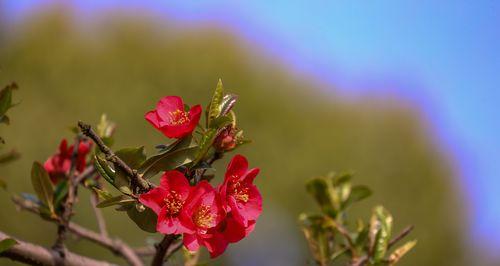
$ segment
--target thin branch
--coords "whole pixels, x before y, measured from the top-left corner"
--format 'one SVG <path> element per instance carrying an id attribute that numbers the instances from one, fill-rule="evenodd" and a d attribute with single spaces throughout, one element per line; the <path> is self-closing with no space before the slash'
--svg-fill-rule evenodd
<path id="1" fill-rule="evenodd" d="M 107 249 L 120 256 L 124 258 L 130 265 L 137 266 L 142 266 L 143 263 L 139 257 L 130 246 L 125 243 L 119 239 L 113 239 L 105 236 L 72 222 L 68 222 L 68 230 L 72 233 L 77 236 L 88 240 Z M 34 203 L 30 201 L 25 200 L 19 197 L 13 197 L 12 199 L 15 204 L 20 208 L 36 214 L 39 214 L 38 206 Z M 58 220 L 54 218 L 53 222 L 57 222 Z"/>
<path id="2" fill-rule="evenodd" d="M 86 179 L 91 177 L 96 174 L 96 171 L 93 165 L 89 165 L 91 166 L 87 166 L 75 179 L 75 183 L 79 184 L 83 182 Z"/>
<path id="3" fill-rule="evenodd" d="M 350 266 L 363 266 L 368 262 L 368 258 L 367 256 L 363 256 L 354 260 L 350 263 Z"/>
<path id="4" fill-rule="evenodd" d="M 354 242 L 348 230 L 341 224 L 330 218 L 328 218 L 328 220 L 329 224 L 333 227 L 346 239 L 348 246 L 348 247 L 351 252 L 353 256 L 356 256 L 356 252 L 357 254 L 355 247 Z"/>
<path id="5" fill-rule="evenodd" d="M 108 233 L 106 227 L 106 223 L 101 211 L 98 207 L 97 209 L 98 200 L 98 196 L 96 192 L 94 191 L 93 190 L 90 197 L 91 205 L 93 209 L 96 219 L 99 228 L 100 234 L 104 237 L 108 237 Z"/>
<path id="6" fill-rule="evenodd" d="M 414 228 L 414 226 L 413 225 L 409 225 L 411 226 L 406 227 L 401 233 L 389 241 L 391 242 L 388 243 L 388 248 L 386 249 L 390 249 L 393 246 L 399 241 L 408 235 Z"/>
<path id="7" fill-rule="evenodd" d="M 138 187 L 141 192 L 144 192 L 149 190 L 154 186 L 141 177 L 137 172 L 137 171 L 131 168 L 117 156 L 114 153 L 102 140 L 95 132 L 90 125 L 83 122 L 79 120 L 78 125 L 83 134 L 92 139 L 94 142 L 105 155 L 107 160 L 113 163 L 128 175 L 131 179 L 131 185 Z"/>
<path id="8" fill-rule="evenodd" d="M 167 259 L 169 258 L 176 252 L 181 248 L 183 247 L 183 242 L 181 240 L 177 240 L 177 241 L 170 245 L 166 253 L 166 254 L 165 258 Z"/>
<path id="9" fill-rule="evenodd" d="M 171 234 L 169 235 L 165 235 L 161 242 L 156 245 L 156 253 L 154 257 L 151 265 L 154 266 L 162 266 L 168 250 L 169 250 L 169 248 L 173 242 L 177 237 L 176 235 Z"/>
<path id="10" fill-rule="evenodd" d="M 137 255 L 141 257 L 145 257 L 152 256 L 156 254 L 156 248 L 152 246 L 145 246 L 147 247 L 143 247 L 135 248 L 134 251 Z M 165 258 L 166 259 L 167 259 L 171 256 L 183 246 L 183 244 L 181 240 L 176 240 L 175 242 L 170 245 L 166 253 Z"/>
<path id="11" fill-rule="evenodd" d="M 53 266 L 57 265 L 57 261 L 52 250 L 46 248 L 41 246 L 15 239 L 18 243 L 8 250 L 1 253 L 0 257 L 8 258 L 12 260 L 32 265 Z M 64 266 L 111 266 L 112 264 L 108 262 L 95 260 L 91 258 L 86 257 L 67 251 L 63 260 Z M 0 231 L 0 241 L 11 237 Z"/>

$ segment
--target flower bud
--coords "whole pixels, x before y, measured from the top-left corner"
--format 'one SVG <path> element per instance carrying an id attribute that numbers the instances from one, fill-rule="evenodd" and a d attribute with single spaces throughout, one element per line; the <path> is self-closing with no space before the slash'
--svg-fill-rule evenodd
<path id="1" fill-rule="evenodd" d="M 217 150 L 222 151 L 228 151 L 232 150 L 236 147 L 237 143 L 237 139 L 236 135 L 237 131 L 236 128 L 231 125 L 222 130 L 218 135 L 215 140 L 213 145 Z"/>

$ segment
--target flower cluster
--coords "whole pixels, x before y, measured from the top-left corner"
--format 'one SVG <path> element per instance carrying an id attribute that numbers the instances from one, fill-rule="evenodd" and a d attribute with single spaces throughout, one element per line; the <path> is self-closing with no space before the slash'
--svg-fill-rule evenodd
<path id="1" fill-rule="evenodd" d="M 259 172 L 259 168 L 248 169 L 248 163 L 245 157 L 237 154 L 231 161 L 226 172 L 224 181 L 217 189 L 213 187 L 206 181 L 199 182 L 195 186 L 191 186 L 184 174 L 176 170 L 164 172 L 159 186 L 140 196 L 140 202 L 151 209 L 158 215 L 157 226 L 157 231 L 164 234 L 183 234 L 184 245 L 190 250 L 197 250 L 200 245 L 206 247 L 213 258 L 219 255 L 226 249 L 228 244 L 239 241 L 248 235 L 253 229 L 256 221 L 262 210 L 262 198 L 253 181 Z"/>
<path id="2" fill-rule="evenodd" d="M 59 146 L 59 151 L 55 154 L 49 157 L 45 162 L 43 166 L 49 175 L 51 180 L 54 184 L 58 183 L 60 180 L 64 180 L 70 172 L 72 162 L 72 158 L 74 150 L 74 145 L 68 146 L 67 140 L 63 139 Z M 79 142 L 77 153 L 75 160 L 75 169 L 76 173 L 80 173 L 85 169 L 86 163 L 86 158 L 91 149 L 92 143 L 89 141 L 84 140 Z"/>
<path id="3" fill-rule="evenodd" d="M 196 251 L 201 246 L 205 246 L 209 252 L 211 257 L 217 257 L 225 251 L 229 243 L 237 242 L 245 237 L 254 229 L 255 223 L 262 211 L 262 196 L 253 182 L 259 172 L 258 168 L 249 169 L 247 159 L 241 155 L 235 155 L 228 165 L 223 183 L 215 188 L 206 180 L 195 182 L 183 172 L 172 170 L 164 172 L 161 178 L 159 186 L 145 193 L 140 195 L 139 201 L 157 214 L 157 221 L 156 230 L 163 234 L 182 234 L 184 246 L 191 251 Z M 174 96 L 167 96 L 159 101 L 155 110 L 146 113 L 145 119 L 166 136 L 179 139 L 191 134 L 198 124 L 201 112 L 201 108 L 198 104 L 189 109 L 185 107 L 181 98 Z M 222 152 L 234 149 L 237 144 L 234 130 L 229 126 L 220 130 L 214 139 L 213 146 L 217 151 Z"/>

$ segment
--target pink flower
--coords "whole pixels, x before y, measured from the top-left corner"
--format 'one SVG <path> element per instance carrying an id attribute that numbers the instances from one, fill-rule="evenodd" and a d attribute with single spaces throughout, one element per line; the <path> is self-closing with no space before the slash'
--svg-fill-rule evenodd
<path id="1" fill-rule="evenodd" d="M 241 224 L 245 228 L 250 226 L 252 222 L 258 218 L 262 211 L 262 198 L 260 193 L 255 185 L 253 185 L 253 181 L 259 172 L 259 168 L 248 169 L 248 163 L 245 157 L 236 154 L 230 162 L 226 172 L 224 182 L 219 188 L 219 190 L 223 207 L 227 213 L 231 213 L 235 221 Z"/>
<path id="2" fill-rule="evenodd" d="M 183 100 L 177 96 L 166 96 L 159 101 L 156 107 L 156 109 L 145 114 L 145 119 L 153 125 L 157 129 L 169 138 L 181 138 L 189 134 L 194 130 L 198 123 L 200 118 L 202 109 L 200 105 L 194 105 L 187 113 L 185 110 Z"/>
<path id="3" fill-rule="evenodd" d="M 215 189 L 206 181 L 201 181 L 197 185 L 188 199 L 186 204 L 182 212 L 181 217 L 182 223 L 192 231 L 184 233 L 183 237 L 183 241 L 186 248 L 193 251 L 198 250 L 200 246 L 205 246 L 209 252 L 211 257 L 216 257 L 223 253 L 227 246 L 228 242 L 221 233 L 217 231 L 217 226 L 224 218 L 225 214 L 220 203 L 219 195 Z"/>
<path id="4" fill-rule="evenodd" d="M 44 166 L 45 169 L 48 173 L 52 182 L 56 183 L 60 180 L 66 178 L 69 173 L 71 166 L 71 162 L 73 154 L 74 145 L 68 146 L 66 139 L 63 139 L 60 144 L 58 153 L 51 156 L 45 161 Z M 90 151 L 92 144 L 88 141 L 80 141 L 76 160 L 76 173 L 81 173 L 85 169 L 86 163 L 86 156 Z"/>
<path id="5" fill-rule="evenodd" d="M 166 234 L 180 234 L 191 230 L 184 227 L 181 223 L 179 218 L 191 190 L 191 188 L 187 179 L 181 172 L 175 170 L 173 171 L 168 171 L 163 174 L 160 181 L 160 186 L 155 188 L 144 194 L 140 195 L 139 201 L 146 206 L 150 208 L 158 215 L 157 226 L 156 230 L 161 233 Z"/>

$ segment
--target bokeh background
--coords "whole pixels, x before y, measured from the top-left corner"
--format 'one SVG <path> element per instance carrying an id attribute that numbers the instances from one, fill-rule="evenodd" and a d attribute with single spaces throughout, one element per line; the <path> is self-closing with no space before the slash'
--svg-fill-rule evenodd
<path id="1" fill-rule="evenodd" d="M 32 191 L 28 172 L 33 160 L 43 161 L 56 150 L 61 138 L 72 136 L 68 128 L 80 120 L 96 123 L 102 112 L 118 123 L 115 148 L 145 144 L 150 155 L 154 152 L 154 145 L 167 141 L 143 119 L 143 114 L 154 106 L 159 98 L 166 95 L 181 95 L 190 104 L 205 104 L 220 76 L 227 89 L 241 96 L 236 109 L 241 127 L 254 142 L 238 151 L 249 157 L 251 165 L 262 168 L 257 183 L 264 197 L 264 211 L 255 231 L 249 238 L 231 246 L 219 260 L 207 261 L 211 265 L 307 265 L 311 259 L 297 223 L 299 212 L 317 210 L 302 186 L 307 179 L 331 171 L 355 171 L 355 182 L 370 185 L 376 194 L 353 210 L 356 215 L 367 219 L 371 206 L 381 203 L 394 214 L 396 231 L 409 224 L 417 226 L 411 236 L 420 242 L 400 265 L 499 265 L 500 231 L 500 173 L 499 106 L 500 60 L 499 3 L 494 1 L 256 1 L 118 1 L 76 0 L 70 1 L 0 0 L 0 83 L 15 81 L 21 86 L 14 97 L 22 103 L 11 111 L 11 125 L 0 129 L 9 146 L 22 152 L 22 158 L 1 170 L 1 176 L 7 180 L 10 192 Z M 8 192 L 0 194 L 0 229 L 23 239 L 46 245 L 53 244 L 56 227 L 25 212 L 17 212 L 10 201 Z M 122 214 L 105 209 L 111 233 L 140 247 L 158 236 L 141 232 Z M 69 246 L 77 252 L 120 263 L 124 262 L 83 240 L 72 239 Z M 74 220 L 92 228 L 96 225 L 84 193 Z M 0 265 L 13 265 L 10 261 L 0 260 Z M 224 170 L 227 158 L 217 165 Z"/>

